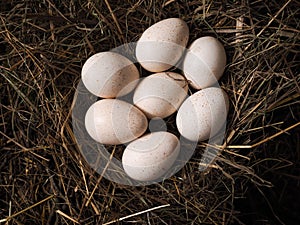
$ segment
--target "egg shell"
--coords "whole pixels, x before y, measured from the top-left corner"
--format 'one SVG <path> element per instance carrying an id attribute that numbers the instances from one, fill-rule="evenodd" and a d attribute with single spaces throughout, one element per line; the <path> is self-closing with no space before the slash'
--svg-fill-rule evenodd
<path id="1" fill-rule="evenodd" d="M 129 142 L 139 137 L 146 131 L 148 124 L 147 118 L 139 109 L 132 105 L 124 101 L 116 99 L 103 99 L 92 104 L 86 113 L 85 120 L 85 126 L 90 136 L 95 140 L 101 143 L 115 145 Z"/>
<path id="2" fill-rule="evenodd" d="M 158 22 L 151 26 L 145 30 L 137 43 L 136 50 L 136 55 L 137 59 L 144 69 L 153 72 L 159 72 L 166 71 L 177 63 L 182 56 L 188 41 L 189 33 L 189 29 L 186 23 L 182 20 L 178 18 L 170 18 Z"/>
<path id="3" fill-rule="evenodd" d="M 226 55 L 225 50 L 223 46 L 216 38 L 207 36 L 196 39 L 191 45 L 186 53 L 184 58 L 182 67 L 185 75 L 187 79 L 191 81 L 191 86 L 198 90 L 211 86 L 217 82 L 223 74 L 226 64 Z"/>
<path id="4" fill-rule="evenodd" d="M 136 180 L 143 181 L 152 181 L 161 178 L 171 167 L 174 163 L 179 153 L 180 149 L 180 144 L 178 138 L 174 135 L 167 132 L 162 131 L 148 134 L 130 143 L 126 148 L 124 152 L 122 157 L 122 161 L 123 167 L 128 176 Z"/>
<path id="5" fill-rule="evenodd" d="M 118 96 L 126 95 L 134 89 L 138 82 L 139 76 L 139 72 L 134 64 L 127 58 L 117 53 L 111 52 L 102 52 L 95 54 L 88 59 L 83 66 L 81 74 L 83 82 L 86 88 L 93 94 L 100 97 L 105 98 L 114 98 Z"/>
<path id="6" fill-rule="evenodd" d="M 172 72 L 163 72 L 150 75 L 142 80 L 137 87 L 134 93 L 133 101 L 136 106 L 143 111 L 148 118 L 152 118 L 156 117 L 163 118 L 169 116 L 179 109 L 179 107 L 187 96 L 188 85 L 185 79 L 182 75 Z"/>
<path id="7" fill-rule="evenodd" d="M 181 106 L 178 111 L 176 119 L 176 124 L 178 129 L 182 136 L 192 141 L 203 141 L 217 134 L 220 130 L 225 124 L 228 111 L 229 107 L 229 102 L 227 94 L 220 88 L 214 87 L 208 87 L 210 88 L 203 89 L 195 93 L 186 99 Z"/>

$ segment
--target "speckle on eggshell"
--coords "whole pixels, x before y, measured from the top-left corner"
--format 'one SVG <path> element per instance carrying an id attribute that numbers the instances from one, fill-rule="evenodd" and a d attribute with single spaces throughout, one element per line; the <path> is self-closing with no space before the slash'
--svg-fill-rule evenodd
<path id="1" fill-rule="evenodd" d="M 179 153 L 180 149 L 180 144 L 178 138 L 174 135 L 168 132 L 161 131 L 159 132 L 154 132 L 146 135 L 130 143 L 126 148 L 123 154 L 122 159 L 122 164 L 124 169 L 128 176 L 136 180 L 143 181 L 152 181 L 161 178 L 171 167 L 175 161 Z"/>
<path id="2" fill-rule="evenodd" d="M 124 101 L 116 99 L 104 99 L 94 103 L 88 110 L 85 117 L 85 126 L 90 136 L 97 141 L 103 144 L 108 144 L 113 145 L 126 143 L 131 141 L 139 137 L 146 131 L 148 124 L 147 118 L 139 109 L 132 105 Z"/>
<path id="3" fill-rule="evenodd" d="M 196 92 L 184 101 L 182 105 L 179 109 L 177 114 L 176 121 L 177 127 L 182 136 L 192 141 L 203 141 L 217 134 L 224 125 L 225 124 L 228 111 L 229 107 L 229 102 L 227 94 L 220 88 L 214 87 L 209 87 Z"/>
<path id="4" fill-rule="evenodd" d="M 148 118 L 152 118 L 156 117 L 163 118 L 169 116 L 178 110 L 178 109 L 184 100 L 187 96 L 188 86 L 186 81 L 184 77 L 178 73 L 170 72 L 162 72 L 153 74 L 143 79 L 139 84 L 136 89 L 134 93 L 133 101 L 135 105 L 145 113 Z"/>
<path id="5" fill-rule="evenodd" d="M 163 20 L 156 23 L 144 31 L 142 35 L 137 43 L 136 50 L 136 55 L 137 59 L 142 66 L 147 70 L 153 72 L 161 72 L 169 69 L 177 63 L 182 56 L 188 41 L 189 35 L 189 29 L 186 23 L 182 20 L 178 18 L 170 18 Z"/>

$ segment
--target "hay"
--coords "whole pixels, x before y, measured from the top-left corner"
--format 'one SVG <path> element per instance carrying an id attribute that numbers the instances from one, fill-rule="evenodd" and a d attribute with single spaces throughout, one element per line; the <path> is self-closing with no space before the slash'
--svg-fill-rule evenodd
<path id="1" fill-rule="evenodd" d="M 1 89 L 0 126 L 0 221 L 4 224 L 117 224 L 257 224 L 299 224 L 299 193 L 300 131 L 299 18 L 299 1 L 288 0 L 282 1 L 204 1 L 114 1 L 76 0 L 12 1 L 0 2 L 0 85 Z M 191 32 L 190 42 L 201 36 L 210 35 L 217 37 L 225 46 L 228 58 L 228 65 L 220 83 L 229 95 L 231 103 L 224 150 L 210 170 L 204 174 L 197 170 L 204 144 L 200 143 L 197 151 L 190 162 L 174 176 L 164 182 L 144 187 L 129 187 L 110 182 L 92 170 L 84 161 L 75 143 L 72 127 L 70 110 L 76 87 L 80 79 L 80 70 L 86 59 L 96 52 L 108 50 L 126 42 L 136 41 L 144 30 L 155 22 L 168 17 L 180 17 L 188 23 Z"/>

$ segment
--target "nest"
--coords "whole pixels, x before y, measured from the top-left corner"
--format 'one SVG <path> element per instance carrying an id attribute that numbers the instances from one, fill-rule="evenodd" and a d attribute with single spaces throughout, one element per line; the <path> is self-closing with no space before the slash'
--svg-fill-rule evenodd
<path id="1" fill-rule="evenodd" d="M 300 224 L 298 192 L 299 192 L 300 132 L 299 17 L 300 2 L 291 0 L 279 1 L 204 1 L 130 1 L 61 0 L 57 1 L 14 1 L 10 0 L 0 2 L 0 84 L 1 90 L 0 119 L 0 224 L 179 224 Z M 230 108 L 227 124 L 225 141 L 216 160 L 205 173 L 198 170 L 202 149 L 206 146 L 206 142 L 200 142 L 191 160 L 175 175 L 160 183 L 138 187 L 122 185 L 110 181 L 93 170 L 84 160 L 77 145 L 72 128 L 72 104 L 82 66 L 88 57 L 98 52 L 107 51 L 122 44 L 138 40 L 143 31 L 156 22 L 169 17 L 178 17 L 186 21 L 190 29 L 190 43 L 199 37 L 209 35 L 218 38 L 225 46 L 228 62 L 225 72 L 218 84 L 229 94 Z"/>

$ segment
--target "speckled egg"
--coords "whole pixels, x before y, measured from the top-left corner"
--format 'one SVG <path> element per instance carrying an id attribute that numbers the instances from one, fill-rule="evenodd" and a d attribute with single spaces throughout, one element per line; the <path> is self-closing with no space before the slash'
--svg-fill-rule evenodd
<path id="1" fill-rule="evenodd" d="M 143 181 L 152 181 L 163 177 L 163 176 L 171 167 L 174 163 L 179 153 L 180 149 L 180 144 L 178 138 L 174 135 L 170 133 L 166 132 L 155 132 L 146 135 L 130 143 L 126 148 L 124 152 L 122 157 L 122 161 L 123 167 L 128 176 L 136 180 Z"/>
<path id="2" fill-rule="evenodd" d="M 127 94 L 133 90 L 137 84 L 139 77 L 139 72 L 134 64 L 127 58 L 117 53 L 111 52 L 101 52 L 92 56 L 87 60 L 83 66 L 81 74 L 83 83 L 88 90 L 93 94 L 100 97 L 105 98 L 113 98 Z"/>
<path id="3" fill-rule="evenodd" d="M 211 86 L 217 82 L 222 75 L 224 71 L 226 64 L 226 57 L 225 50 L 223 46 L 215 37 L 206 36 L 195 40 L 190 46 L 183 60 L 183 64 L 182 65 L 185 76 L 189 80 L 192 87 L 199 90 L 207 87 Z"/>
<path id="4" fill-rule="evenodd" d="M 116 99 L 104 99 L 94 103 L 90 107 L 86 113 L 85 120 L 85 126 L 87 131 L 92 138 L 101 143 L 115 145 L 129 142 L 139 137 L 146 131 L 148 124 L 147 118 L 139 109 L 132 105 L 124 101 Z"/>
<path id="5" fill-rule="evenodd" d="M 136 55 L 137 59 L 142 66 L 147 70 L 153 72 L 160 72 L 165 71 L 174 66 L 175 66 L 179 59 L 181 58 L 187 44 L 189 35 L 189 29 L 186 23 L 182 20 L 178 18 L 170 18 L 158 22 L 153 25 L 144 31 L 142 35 L 137 43 L 136 50 Z"/>
<path id="6" fill-rule="evenodd" d="M 208 87 L 210 88 L 203 89 L 195 93 L 185 100 L 179 109 L 177 115 L 176 120 L 176 124 L 178 129 L 182 136 L 192 141 L 203 141 L 217 134 L 220 130 L 225 124 L 228 111 L 229 107 L 229 102 L 227 94 L 220 88 L 214 87 Z"/>
<path id="7" fill-rule="evenodd" d="M 163 72 L 151 75 L 143 79 L 139 84 L 136 89 L 134 93 L 133 101 L 135 105 L 145 113 L 148 118 L 153 118 L 155 117 L 164 118 L 174 113 L 179 107 L 187 96 L 188 85 L 185 79 L 182 75 L 172 72 Z"/>

